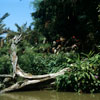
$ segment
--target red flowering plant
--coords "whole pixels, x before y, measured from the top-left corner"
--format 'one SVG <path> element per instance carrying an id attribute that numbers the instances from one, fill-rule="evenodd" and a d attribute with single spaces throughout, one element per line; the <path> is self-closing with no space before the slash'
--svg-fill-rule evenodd
<path id="1" fill-rule="evenodd" d="M 71 38 L 72 44 L 73 42 L 72 49 L 74 47 L 75 48 L 79 47 L 80 43 L 79 44 L 79 39 L 75 38 L 77 37 L 73 35 Z"/>
<path id="2" fill-rule="evenodd" d="M 72 40 L 76 41 L 76 42 L 80 41 L 74 36 L 72 36 Z"/>

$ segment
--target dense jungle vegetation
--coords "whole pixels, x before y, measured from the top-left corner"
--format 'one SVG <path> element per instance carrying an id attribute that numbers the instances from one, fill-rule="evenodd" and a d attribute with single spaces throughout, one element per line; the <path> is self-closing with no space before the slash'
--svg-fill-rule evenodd
<path id="1" fill-rule="evenodd" d="M 1 37 L 0 38 L 0 74 L 7 74 L 12 73 L 12 67 L 10 57 L 10 50 L 11 40 L 15 35 L 22 34 L 22 39 L 18 45 L 18 47 L 17 54 L 19 58 L 18 62 L 21 68 L 27 72 L 33 74 L 44 74 L 56 72 L 61 69 L 68 67 L 72 68 L 71 72 L 66 72 L 66 74 L 62 76 L 60 76 L 56 79 L 55 88 L 56 90 L 61 91 L 67 91 L 88 92 L 100 92 L 100 38 L 100 0 L 34 0 L 33 5 L 35 8 L 35 12 L 32 12 L 31 17 L 32 15 L 33 21 L 28 28 L 26 22 L 24 25 L 20 26 L 17 24 L 15 24 L 17 28 L 16 32 L 7 28 L 5 24 L 3 22 L 4 19 L 9 16 L 9 12 L 4 15 L 0 18 L 0 34 L 2 34 L 7 33 L 7 37 L 5 39 Z M 0 80 L 0 88 L 2 88 L 3 87 L 1 78 Z"/>

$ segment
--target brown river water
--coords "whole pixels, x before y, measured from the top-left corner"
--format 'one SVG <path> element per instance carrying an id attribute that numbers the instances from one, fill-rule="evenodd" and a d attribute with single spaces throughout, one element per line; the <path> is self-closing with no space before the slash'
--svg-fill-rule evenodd
<path id="1" fill-rule="evenodd" d="M 84 93 L 80 94 L 71 92 L 63 92 L 49 91 L 44 90 L 40 91 L 35 91 L 21 92 L 15 92 L 3 94 L 0 94 L 0 100 L 100 100 L 100 93 L 92 94 L 82 94 Z"/>

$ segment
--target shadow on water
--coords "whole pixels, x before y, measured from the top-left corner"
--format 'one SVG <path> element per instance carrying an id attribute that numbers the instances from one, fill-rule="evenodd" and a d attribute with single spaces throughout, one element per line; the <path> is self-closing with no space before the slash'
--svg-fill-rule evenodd
<path id="1" fill-rule="evenodd" d="M 0 94 L 0 100 L 100 100 L 100 94 L 81 94 L 75 93 L 63 92 L 49 91 L 45 91 L 47 90 L 43 91 L 37 91 L 23 92 L 19 92 L 15 93 L 17 92 L 12 93 Z"/>

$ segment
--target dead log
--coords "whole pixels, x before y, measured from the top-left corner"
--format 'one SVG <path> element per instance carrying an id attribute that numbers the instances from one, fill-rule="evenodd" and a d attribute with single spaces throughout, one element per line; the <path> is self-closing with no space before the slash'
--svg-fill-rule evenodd
<path id="1" fill-rule="evenodd" d="M 17 36 L 16 36 L 12 39 L 11 50 L 11 58 L 13 69 L 13 79 L 15 77 L 16 73 L 17 66 L 18 56 L 16 55 L 17 53 L 16 54 L 17 50 L 17 45 L 16 47 L 17 43 L 21 40 L 21 35 Z"/>
<path id="2" fill-rule="evenodd" d="M 42 75 L 32 75 L 29 73 L 25 73 L 19 66 L 17 62 L 18 60 L 17 54 L 16 51 L 17 53 L 17 48 L 16 44 L 21 40 L 21 34 L 20 36 L 16 36 L 12 39 L 11 50 L 11 58 L 13 70 L 13 75 L 0 75 L 0 77 L 6 77 L 15 79 L 15 76 L 23 78 L 23 81 L 18 81 L 12 85 L 0 91 L 0 93 L 2 93 L 14 91 L 22 89 L 24 89 L 31 86 L 32 87 L 34 87 L 38 84 L 42 84 L 43 82 L 47 82 L 51 80 L 57 79 L 55 78 L 60 75 L 65 75 L 63 74 L 67 71 L 70 71 L 70 68 L 65 68 L 55 73 L 48 74 Z M 51 81 L 52 84 L 53 81 Z M 47 83 L 50 84 L 50 83 L 51 82 Z"/>
<path id="3" fill-rule="evenodd" d="M 30 86 L 35 87 L 33 86 L 39 83 L 42 83 L 52 79 L 55 79 L 57 76 L 62 75 L 67 71 L 71 71 L 70 70 L 69 68 L 65 68 L 56 73 L 48 74 L 44 75 L 40 75 L 32 76 L 31 78 L 32 80 L 28 80 L 30 79 L 18 82 L 11 86 L 1 91 L 0 92 L 1 93 L 9 92 L 19 90 L 25 88 L 27 88 L 25 87 L 32 85 Z M 33 78 L 34 79 L 32 79 L 32 78 Z"/>
<path id="4" fill-rule="evenodd" d="M 0 75 L 0 77 L 9 78 L 13 78 L 12 75 L 11 75 L 4 74 Z"/>
<path id="5" fill-rule="evenodd" d="M 39 79 L 50 78 L 48 77 L 54 78 L 58 76 L 58 75 L 62 75 L 63 74 L 67 71 L 68 71 L 72 70 L 69 68 L 65 68 L 56 73 L 49 74 L 41 75 L 33 75 L 29 73 L 25 73 L 19 66 L 17 66 L 16 73 L 18 76 L 26 79 L 36 79 L 34 80 Z"/>

